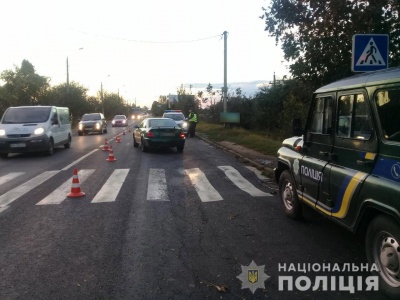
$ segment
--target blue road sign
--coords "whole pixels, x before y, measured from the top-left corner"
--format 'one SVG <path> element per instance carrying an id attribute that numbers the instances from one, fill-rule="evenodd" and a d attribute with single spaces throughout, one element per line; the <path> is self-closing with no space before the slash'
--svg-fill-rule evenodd
<path id="1" fill-rule="evenodd" d="M 352 51 L 352 72 L 366 72 L 379 70 L 388 68 L 388 62 L 389 36 L 385 34 L 356 34 L 353 36 Z"/>

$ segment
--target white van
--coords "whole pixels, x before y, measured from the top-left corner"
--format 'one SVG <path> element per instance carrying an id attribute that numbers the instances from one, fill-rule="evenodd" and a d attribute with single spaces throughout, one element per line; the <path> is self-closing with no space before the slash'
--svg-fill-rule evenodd
<path id="1" fill-rule="evenodd" d="M 44 106 L 20 106 L 18 107 L 9 107 L 4 113 L 0 122 L 0 158 L 7 158 L 9 153 L 18 153 L 42 151 L 48 155 L 52 155 L 54 151 L 54 147 L 62 145 L 66 148 L 70 148 L 71 142 L 71 129 L 69 109 L 66 107 Z"/>

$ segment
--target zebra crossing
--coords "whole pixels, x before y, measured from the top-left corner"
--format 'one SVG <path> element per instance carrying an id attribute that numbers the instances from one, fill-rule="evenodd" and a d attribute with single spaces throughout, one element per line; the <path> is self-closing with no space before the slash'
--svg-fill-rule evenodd
<path id="1" fill-rule="evenodd" d="M 54 171 L 46 171 L 0 195 L 0 213 L 9 207 L 11 203 L 28 193 L 62 171 L 63 170 L 56 170 Z M 198 168 L 184 169 L 182 175 L 188 177 L 201 202 L 211 202 L 224 200 L 222 196 L 208 179 L 205 173 Z M 130 169 L 115 169 L 108 178 L 91 201 L 93 204 L 97 203 L 112 202 L 116 201 L 119 193 L 128 176 Z M 146 201 L 170 201 L 170 195 L 168 191 L 167 181 L 168 179 L 165 169 L 150 168 L 148 173 Z M 270 197 L 272 195 L 257 188 L 253 184 L 240 174 L 240 172 L 231 166 L 218 166 L 216 170 L 222 171 L 229 180 L 239 189 L 253 197 Z M 35 204 L 39 206 L 44 205 L 55 205 L 60 204 L 67 199 L 67 194 L 71 188 L 71 177 L 63 183 L 40 201 Z M 5 184 L 11 182 L 26 173 L 24 172 L 12 172 L 0 177 L 0 187 Z M 79 171 L 79 184 L 83 183 L 92 176 L 96 169 L 83 169 Z"/>

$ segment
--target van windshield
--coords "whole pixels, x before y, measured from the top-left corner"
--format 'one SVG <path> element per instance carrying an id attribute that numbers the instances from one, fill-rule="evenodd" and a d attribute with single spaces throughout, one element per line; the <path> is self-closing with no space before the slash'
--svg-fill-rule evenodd
<path id="1" fill-rule="evenodd" d="M 2 120 L 2 124 L 14 124 L 35 123 L 43 123 L 47 121 L 50 117 L 51 107 L 13 107 L 8 109 L 7 109 L 4 115 Z"/>
<path id="2" fill-rule="evenodd" d="M 101 116 L 98 114 L 87 114 L 83 115 L 81 120 L 84 121 L 90 121 L 101 120 Z"/>

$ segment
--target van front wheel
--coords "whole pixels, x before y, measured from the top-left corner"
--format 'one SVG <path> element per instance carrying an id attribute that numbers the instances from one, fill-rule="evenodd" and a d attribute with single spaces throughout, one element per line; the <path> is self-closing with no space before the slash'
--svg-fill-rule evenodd
<path id="1" fill-rule="evenodd" d="M 287 216 L 293 219 L 297 219 L 301 218 L 303 214 L 301 204 L 298 198 L 294 182 L 288 170 L 282 171 L 279 181 L 279 192 L 281 200 L 283 203 L 285 212 Z"/>
<path id="2" fill-rule="evenodd" d="M 374 274 L 379 276 L 379 289 L 392 299 L 400 299 L 400 225 L 393 219 L 383 215 L 378 215 L 371 223 L 368 228 L 366 236 L 366 252 L 368 261 L 370 265 L 375 264 L 379 271 L 375 271 Z"/>
<path id="3" fill-rule="evenodd" d="M 65 144 L 64 145 L 64 146 L 66 149 L 71 147 L 71 137 L 69 134 L 68 138 L 68 142 Z"/>
<path id="4" fill-rule="evenodd" d="M 54 144 L 53 139 L 50 139 L 48 143 L 48 147 L 46 151 L 46 155 L 50 156 L 54 154 Z"/>

